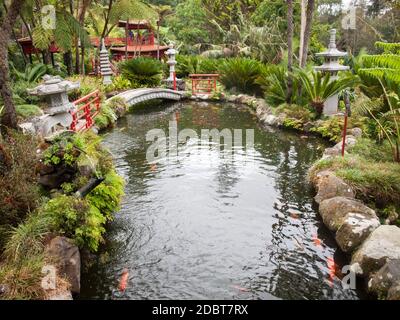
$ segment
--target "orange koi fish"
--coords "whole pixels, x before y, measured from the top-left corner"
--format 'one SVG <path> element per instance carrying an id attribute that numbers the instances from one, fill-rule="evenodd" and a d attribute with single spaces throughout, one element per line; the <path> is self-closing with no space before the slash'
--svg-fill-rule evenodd
<path id="1" fill-rule="evenodd" d="M 312 239 L 315 245 L 315 246 L 320 247 L 322 244 L 322 240 L 318 238 L 319 237 L 315 234 Z"/>
<path id="2" fill-rule="evenodd" d="M 122 275 L 119 283 L 119 287 L 118 287 L 120 292 L 124 292 L 126 289 L 129 276 L 129 272 L 128 269 L 124 268 L 122 272 Z"/>
<path id="3" fill-rule="evenodd" d="M 241 287 L 237 285 L 233 285 L 233 287 L 241 292 L 249 292 L 250 290 L 246 288 Z"/>
<path id="4" fill-rule="evenodd" d="M 333 257 L 328 257 L 327 260 L 327 264 L 329 272 L 329 283 L 331 287 L 333 286 L 333 282 L 336 275 L 337 265 L 334 260 Z"/>

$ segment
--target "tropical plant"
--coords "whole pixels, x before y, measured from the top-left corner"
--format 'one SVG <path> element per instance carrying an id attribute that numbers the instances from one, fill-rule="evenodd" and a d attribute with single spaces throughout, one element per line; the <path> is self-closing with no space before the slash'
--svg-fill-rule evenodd
<path id="1" fill-rule="evenodd" d="M 257 78 L 256 83 L 259 84 L 263 91 L 267 102 L 273 106 L 277 106 L 282 104 L 286 102 L 290 103 L 294 103 L 300 105 L 304 104 L 304 97 L 298 94 L 300 86 L 300 80 L 292 74 L 292 94 L 290 95 L 290 99 L 288 99 L 287 88 L 288 88 L 289 74 L 286 68 L 280 65 L 267 65 L 261 69 L 260 76 Z"/>
<path id="2" fill-rule="evenodd" d="M 129 80 L 133 83 L 139 84 L 140 86 L 153 87 L 159 86 L 161 81 L 162 68 L 162 64 L 157 60 L 151 58 L 143 57 L 139 57 L 139 58 L 127 60 L 121 63 L 119 67 L 121 71 L 122 76 Z"/>
<path id="3" fill-rule="evenodd" d="M 368 115 L 373 119 L 377 126 L 377 136 L 379 140 L 387 139 L 391 147 L 394 161 L 400 162 L 400 148 L 399 150 L 400 142 L 400 96 L 396 93 L 392 91 L 387 91 L 382 82 L 380 82 L 383 92 L 381 99 L 364 99 L 363 102 L 358 104 L 360 111 Z M 388 110 L 384 109 L 386 104 L 388 106 Z"/>
<path id="4" fill-rule="evenodd" d="M 232 58 L 224 60 L 220 67 L 221 75 L 220 80 L 225 87 L 229 90 L 245 93 L 261 93 L 260 87 L 256 81 L 259 76 L 261 72 L 262 64 L 256 60 L 251 59 L 247 58 Z"/>
<path id="5" fill-rule="evenodd" d="M 28 83 L 29 84 L 37 82 L 43 75 L 45 75 L 48 70 L 47 66 L 46 65 L 41 63 L 38 63 L 33 65 L 31 64 L 26 65 L 24 72 L 21 72 L 12 66 L 13 70 L 13 74 L 15 77 L 17 81 L 24 81 Z"/>
<path id="6" fill-rule="evenodd" d="M 312 72 L 311 76 L 304 71 L 299 69 L 297 75 L 301 82 L 308 96 L 311 105 L 315 110 L 318 118 L 322 115 L 324 103 L 330 97 L 334 95 L 347 88 L 354 86 L 358 81 L 356 77 L 350 74 L 338 79 L 334 79 L 332 80 L 329 73 L 325 74 L 318 72 Z"/>

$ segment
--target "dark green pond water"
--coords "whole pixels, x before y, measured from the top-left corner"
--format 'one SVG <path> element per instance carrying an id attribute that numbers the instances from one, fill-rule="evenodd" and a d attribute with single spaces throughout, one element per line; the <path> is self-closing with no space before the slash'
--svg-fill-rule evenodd
<path id="1" fill-rule="evenodd" d="M 293 133 L 263 128 L 257 122 L 256 118 L 245 109 L 226 104 L 214 104 L 182 102 L 138 111 L 120 120 L 117 126 L 104 136 L 104 144 L 113 154 L 118 172 L 126 179 L 126 194 L 121 209 L 109 227 L 106 244 L 94 264 L 82 273 L 82 292 L 80 298 L 89 299 L 359 299 L 357 291 L 343 289 L 340 281 L 330 275 L 329 260 L 333 258 L 339 269 L 347 261 L 336 246 L 333 238 L 321 222 L 312 201 L 313 194 L 307 181 L 307 171 L 313 162 L 320 157 L 325 146 L 321 140 L 313 137 L 305 138 Z M 153 128 L 163 129 L 167 134 L 170 120 L 177 120 L 178 131 L 185 128 L 193 129 L 200 135 L 201 129 L 254 129 L 254 148 L 234 146 L 232 156 L 226 156 L 218 144 L 202 145 L 194 137 L 179 145 L 177 158 L 173 161 L 162 160 L 152 165 L 146 159 L 146 152 L 151 143 L 146 141 L 146 133 Z M 118 284 L 123 268 L 129 269 L 129 280 L 125 293 L 118 292 Z"/>

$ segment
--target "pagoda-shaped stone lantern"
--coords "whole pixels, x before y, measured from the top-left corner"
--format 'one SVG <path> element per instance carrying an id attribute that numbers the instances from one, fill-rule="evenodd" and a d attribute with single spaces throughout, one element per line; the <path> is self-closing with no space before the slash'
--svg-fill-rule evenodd
<path id="1" fill-rule="evenodd" d="M 173 88 L 174 79 L 175 73 L 175 65 L 177 64 L 176 59 L 176 55 L 178 52 L 175 48 L 174 50 L 174 45 L 172 42 L 169 46 L 169 49 L 164 53 L 167 55 L 168 59 L 167 63 L 169 66 L 169 77 L 163 82 L 166 82 L 168 88 Z M 178 90 L 185 90 L 184 86 L 185 84 L 183 80 L 177 78 L 175 79 Z"/>
<path id="2" fill-rule="evenodd" d="M 74 104 L 69 101 L 67 93 L 68 91 L 79 88 L 80 84 L 79 82 L 73 82 L 65 80 L 58 76 L 43 75 L 44 82 L 35 88 L 27 90 L 29 94 L 45 98 L 49 106 L 44 111 L 44 115 L 34 119 L 33 123 L 36 133 L 38 133 L 45 137 L 54 131 L 56 126 L 60 125 L 66 129 L 70 127 L 73 119 L 70 112 L 76 109 L 75 108 Z"/>
<path id="3" fill-rule="evenodd" d="M 330 29 L 330 41 L 328 50 L 317 54 L 316 55 L 324 58 L 324 63 L 320 66 L 313 67 L 315 70 L 320 71 L 324 73 L 330 73 L 331 77 L 331 81 L 338 78 L 338 72 L 341 71 L 348 70 L 349 68 L 348 66 L 344 66 L 340 64 L 339 59 L 348 55 L 346 52 L 339 51 L 336 47 L 336 29 Z M 324 106 L 323 113 L 326 115 L 332 115 L 338 112 L 338 94 L 332 96 L 325 101 Z"/>
<path id="4" fill-rule="evenodd" d="M 104 41 L 104 39 L 102 39 L 102 43 L 100 53 L 100 72 L 103 77 L 103 84 L 108 85 L 112 83 L 111 77 L 113 73 L 111 69 L 109 58 L 108 50 L 106 48 Z"/>

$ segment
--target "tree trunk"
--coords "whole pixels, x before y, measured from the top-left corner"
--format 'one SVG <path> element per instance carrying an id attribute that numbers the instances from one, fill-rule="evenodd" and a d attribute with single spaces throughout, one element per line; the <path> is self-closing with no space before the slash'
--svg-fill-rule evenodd
<path id="1" fill-rule="evenodd" d="M 312 21 L 314 10 L 315 4 L 315 0 L 308 0 L 306 12 L 306 22 L 304 34 L 304 38 L 302 54 L 302 58 L 300 62 L 300 67 L 305 67 L 307 60 L 308 50 L 311 33 Z"/>
<path id="2" fill-rule="evenodd" d="M 129 23 L 129 19 L 126 20 L 125 33 L 125 43 L 126 41 L 125 50 L 125 60 L 129 59 L 128 58 L 128 37 Z"/>
<path id="3" fill-rule="evenodd" d="M 8 45 L 12 31 L 12 28 L 25 2 L 25 0 L 13 0 L 2 22 L 0 32 L 0 90 L 4 105 L 3 113 L 1 116 L 1 133 L 6 136 L 7 132 L 7 127 L 10 128 L 17 129 L 17 120 L 14 102 L 12 97 L 12 93 L 10 85 L 8 58 Z"/>
<path id="4" fill-rule="evenodd" d="M 72 54 L 71 50 L 68 51 L 63 54 L 64 65 L 65 64 L 66 66 L 68 75 L 71 76 L 72 74 L 73 69 L 72 58 Z"/>
<path id="5" fill-rule="evenodd" d="M 161 20 L 160 18 L 157 22 L 157 60 L 160 60 L 160 28 Z"/>
<path id="6" fill-rule="evenodd" d="M 292 73 L 293 57 L 293 23 L 293 0 L 287 0 L 287 21 L 288 27 L 287 31 L 288 59 L 288 71 L 287 92 L 286 101 L 287 103 L 291 103 L 292 96 L 293 92 L 293 81 L 291 71 Z"/>
<path id="7" fill-rule="evenodd" d="M 79 10 L 78 17 L 79 24 L 80 24 L 83 29 L 84 27 L 84 21 L 87 9 L 90 5 L 91 4 L 91 0 L 84 0 L 81 2 L 81 6 Z M 84 64 L 85 50 L 84 44 L 83 44 L 81 40 L 81 69 L 80 67 L 81 74 L 84 74 L 85 72 Z M 79 49 L 77 55 L 78 57 L 79 55 Z"/>
<path id="8" fill-rule="evenodd" d="M 101 47 L 102 39 L 105 38 L 108 27 L 108 26 L 110 15 L 112 8 L 113 4 L 113 0 L 109 0 L 109 3 L 106 15 L 104 27 L 101 35 L 100 42 L 99 42 Z"/>
<path id="9" fill-rule="evenodd" d="M 307 0 L 301 0 L 301 17 L 300 36 L 299 55 L 299 64 L 301 63 L 302 59 L 304 43 L 304 36 L 306 21 L 306 14 Z"/>

